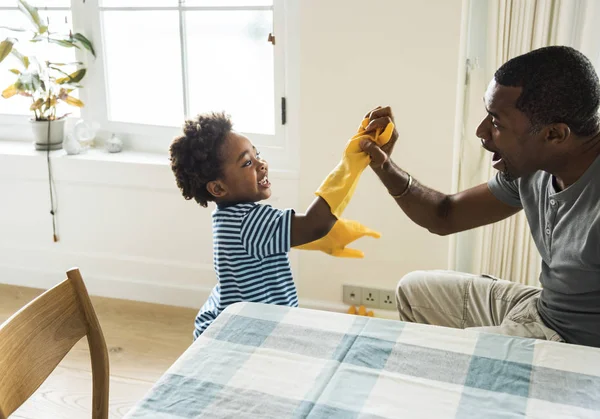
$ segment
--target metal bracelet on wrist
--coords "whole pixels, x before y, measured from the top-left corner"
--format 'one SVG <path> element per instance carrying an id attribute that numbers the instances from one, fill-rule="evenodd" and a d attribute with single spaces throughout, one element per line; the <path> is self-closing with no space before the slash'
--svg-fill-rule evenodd
<path id="1" fill-rule="evenodd" d="M 411 188 L 413 179 L 411 175 L 409 173 L 408 175 L 408 182 L 406 187 L 403 192 L 398 195 L 395 195 L 391 194 L 392 198 L 397 199 L 401 198 L 406 195 L 407 195 Z"/>

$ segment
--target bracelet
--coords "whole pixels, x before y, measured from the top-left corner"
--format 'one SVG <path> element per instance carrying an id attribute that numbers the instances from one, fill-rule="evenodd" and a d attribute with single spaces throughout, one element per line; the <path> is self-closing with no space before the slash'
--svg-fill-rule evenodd
<path id="1" fill-rule="evenodd" d="M 408 176 L 408 181 L 407 185 L 405 189 L 401 194 L 397 195 L 391 195 L 393 199 L 398 199 L 406 195 L 410 191 L 412 184 L 413 179 L 411 175 L 409 173 Z"/>

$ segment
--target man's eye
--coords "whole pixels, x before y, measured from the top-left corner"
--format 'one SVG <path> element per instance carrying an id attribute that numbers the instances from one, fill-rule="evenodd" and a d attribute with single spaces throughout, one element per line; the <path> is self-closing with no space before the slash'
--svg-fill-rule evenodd
<path id="1" fill-rule="evenodd" d="M 492 120 L 491 122 L 492 124 L 495 128 L 499 128 L 499 125 L 495 122 L 497 121 Z"/>

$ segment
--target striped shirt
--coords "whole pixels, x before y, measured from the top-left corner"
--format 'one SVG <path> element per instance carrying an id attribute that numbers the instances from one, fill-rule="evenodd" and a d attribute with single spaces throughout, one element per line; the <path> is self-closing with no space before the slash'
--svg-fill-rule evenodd
<path id="1" fill-rule="evenodd" d="M 214 266 L 218 281 L 205 304 L 201 308 L 195 321 L 194 340 L 198 337 L 227 306 L 237 302 L 254 302 L 298 307 L 298 300 L 288 256 L 291 246 L 291 222 L 294 211 L 290 209 L 284 210 L 275 209 L 270 206 L 253 203 L 243 203 L 224 207 L 219 206 L 213 213 Z"/>

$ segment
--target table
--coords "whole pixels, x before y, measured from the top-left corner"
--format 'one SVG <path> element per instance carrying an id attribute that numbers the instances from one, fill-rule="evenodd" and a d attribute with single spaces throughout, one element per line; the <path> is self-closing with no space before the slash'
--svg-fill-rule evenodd
<path id="1" fill-rule="evenodd" d="M 600 349 L 560 343 L 520 338 L 329 312 L 250 303 L 238 303 L 227 308 L 173 365 L 129 414 L 128 418 L 172 419 L 177 418 L 456 418 L 600 418 Z"/>

